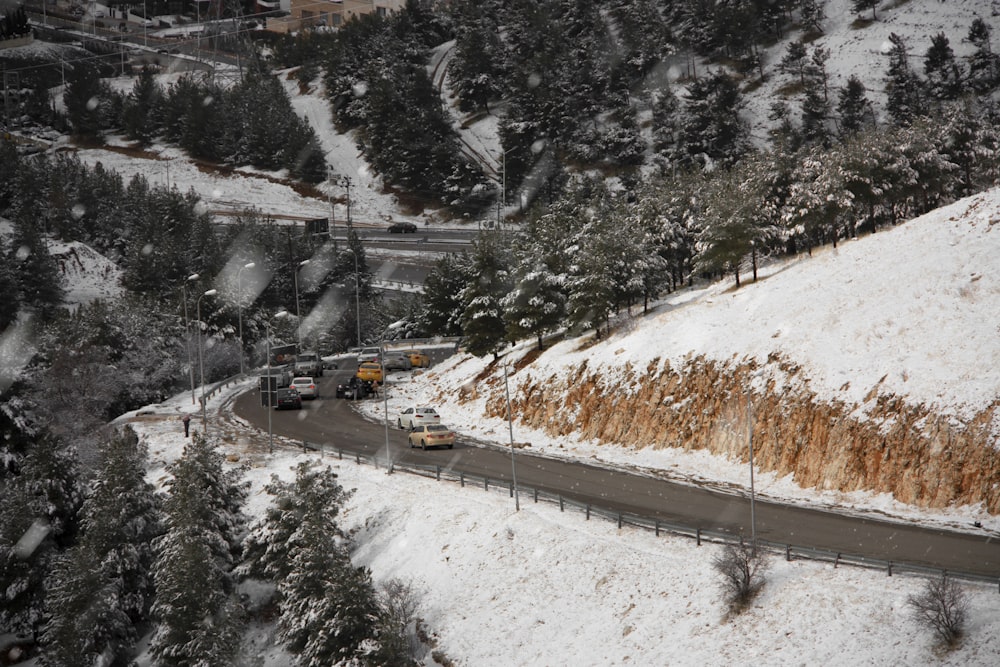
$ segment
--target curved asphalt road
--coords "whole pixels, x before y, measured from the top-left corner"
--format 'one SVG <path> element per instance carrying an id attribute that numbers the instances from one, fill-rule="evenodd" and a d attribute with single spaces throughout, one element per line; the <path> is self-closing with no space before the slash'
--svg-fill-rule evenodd
<path id="1" fill-rule="evenodd" d="M 821 549 L 839 553 L 1000 578 L 1000 537 L 974 527 L 967 533 L 837 514 L 833 512 L 762 501 L 756 498 L 756 534 L 761 541 Z M 515 455 L 517 483 L 579 502 L 658 520 L 738 535 L 750 536 L 749 498 L 707 488 L 674 483 L 654 476 L 533 455 L 519 450 Z M 272 411 L 272 432 L 283 436 L 385 458 L 387 437 L 392 461 L 440 466 L 510 484 L 512 456 L 507 448 L 459 440 L 453 450 L 423 451 L 409 448 L 405 434 L 391 424 L 387 432 L 384 424 L 367 421 L 353 410 L 351 401 L 334 399 L 335 385 L 353 375 L 353 368 L 329 371 L 320 379 L 321 399 L 305 402 L 302 411 Z M 239 396 L 234 405 L 235 413 L 266 433 L 268 416 L 256 389 Z"/>

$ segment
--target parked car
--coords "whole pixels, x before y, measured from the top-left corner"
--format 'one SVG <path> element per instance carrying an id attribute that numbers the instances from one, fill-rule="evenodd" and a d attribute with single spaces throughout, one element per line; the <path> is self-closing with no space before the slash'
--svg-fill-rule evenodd
<path id="1" fill-rule="evenodd" d="M 407 371 L 411 370 L 413 366 L 409 356 L 407 354 L 399 352 L 390 352 L 385 355 L 384 364 L 385 370 L 400 370 Z"/>
<path id="2" fill-rule="evenodd" d="M 297 391 L 302 399 L 314 400 L 319 397 L 319 392 L 318 387 L 312 377 L 304 376 L 294 377 L 289 386 Z"/>
<path id="3" fill-rule="evenodd" d="M 395 222 L 388 227 L 388 232 L 393 233 L 414 233 L 417 231 L 417 227 L 414 223 L 406 222 Z"/>
<path id="4" fill-rule="evenodd" d="M 447 426 L 440 424 L 427 424 L 414 427 L 410 432 L 408 436 L 409 444 L 411 448 L 418 446 L 425 450 L 432 447 L 446 447 L 451 450 L 454 447 L 455 433 Z"/>
<path id="5" fill-rule="evenodd" d="M 407 352 L 412 367 L 417 368 L 424 368 L 430 366 L 429 356 L 419 350 L 411 350 Z"/>
<path id="6" fill-rule="evenodd" d="M 360 364 L 356 374 L 359 379 L 364 380 L 381 383 L 383 381 L 382 368 L 381 364 L 376 362 L 366 362 Z"/>
<path id="7" fill-rule="evenodd" d="M 302 405 L 301 397 L 296 389 L 289 387 L 277 389 L 276 396 L 275 409 L 301 409 Z"/>
<path id="8" fill-rule="evenodd" d="M 378 360 L 380 356 L 380 349 L 377 347 L 363 347 L 356 357 L 359 364 L 367 362 L 373 362 Z"/>
<path id="9" fill-rule="evenodd" d="M 401 412 L 397 419 L 397 425 L 399 429 L 412 430 L 417 426 L 424 425 L 439 424 L 441 419 L 439 415 L 433 407 L 410 407 Z"/>

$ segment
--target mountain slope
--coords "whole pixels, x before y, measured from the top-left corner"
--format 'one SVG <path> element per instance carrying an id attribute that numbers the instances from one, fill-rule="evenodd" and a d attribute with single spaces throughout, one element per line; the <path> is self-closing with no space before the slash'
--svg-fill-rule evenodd
<path id="1" fill-rule="evenodd" d="M 527 343 L 508 355 L 511 399 L 519 431 L 536 429 L 571 452 L 577 444 L 590 442 L 652 452 L 643 460 L 652 467 L 665 467 L 672 448 L 697 450 L 745 461 L 748 406 L 753 413 L 755 464 L 779 477 L 792 474 L 798 486 L 840 490 L 885 492 L 906 503 L 932 508 L 981 503 L 991 513 L 1000 512 L 1000 466 L 994 453 L 1000 443 L 1000 279 L 995 268 L 1000 251 L 1000 191 L 994 190 L 956 203 L 884 232 L 766 267 L 758 283 L 734 289 L 731 280 L 670 295 L 649 316 L 621 316 L 618 328 L 605 340 L 569 338 L 536 355 Z M 506 415 L 503 364 L 460 355 L 432 372 L 427 392 L 458 425 L 474 430 Z"/>

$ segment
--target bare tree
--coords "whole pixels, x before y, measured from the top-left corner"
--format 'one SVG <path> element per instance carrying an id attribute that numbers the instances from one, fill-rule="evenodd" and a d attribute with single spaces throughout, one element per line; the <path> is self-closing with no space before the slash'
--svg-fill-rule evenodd
<path id="1" fill-rule="evenodd" d="M 722 589 L 724 601 L 728 604 L 731 612 L 740 613 L 746 609 L 765 584 L 765 574 L 769 564 L 767 557 L 753 545 L 742 543 L 738 545 L 729 545 L 713 559 L 713 566 L 723 577 Z"/>
<path id="2" fill-rule="evenodd" d="M 964 632 L 965 623 L 968 613 L 968 601 L 965 593 L 959 584 L 945 575 L 938 579 L 929 579 L 920 593 L 909 595 L 908 602 L 914 613 L 918 623 L 932 630 L 937 638 L 943 646 L 950 649 L 956 647 Z"/>

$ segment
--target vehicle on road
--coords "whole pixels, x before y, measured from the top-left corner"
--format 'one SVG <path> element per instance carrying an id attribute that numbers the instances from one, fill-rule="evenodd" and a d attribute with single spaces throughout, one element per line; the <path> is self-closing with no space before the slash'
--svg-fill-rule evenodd
<path id="1" fill-rule="evenodd" d="M 338 384 L 335 393 L 336 398 L 343 398 L 353 400 L 361 400 L 373 394 L 374 390 L 371 382 L 363 380 L 354 375 L 345 383 Z"/>
<path id="2" fill-rule="evenodd" d="M 380 356 L 380 349 L 377 347 L 363 347 L 356 357 L 359 364 L 367 362 L 373 362 L 378 360 Z"/>
<path id="3" fill-rule="evenodd" d="M 302 401 L 298 391 L 290 387 L 278 389 L 276 393 L 275 408 L 279 410 L 284 409 L 301 409 L 302 405 Z"/>
<path id="4" fill-rule="evenodd" d="M 385 355 L 384 365 L 385 370 L 400 370 L 407 371 L 412 370 L 413 366 L 409 356 L 407 354 L 399 352 L 390 352 Z"/>
<path id="5" fill-rule="evenodd" d="M 426 450 L 433 447 L 446 447 L 451 450 L 454 447 L 455 433 L 447 426 L 440 424 L 427 424 L 423 425 L 419 425 L 412 429 L 408 435 L 409 444 L 411 448 L 419 446 L 421 449 Z"/>
<path id="6" fill-rule="evenodd" d="M 305 351 L 296 355 L 294 367 L 296 374 L 301 376 L 318 377 L 322 377 L 323 373 L 323 363 L 318 353 L 314 351 Z"/>
<path id="7" fill-rule="evenodd" d="M 382 367 L 380 363 L 374 362 L 368 362 L 364 363 L 361 363 L 356 373 L 356 377 L 363 380 L 382 383 L 383 381 Z"/>
<path id="8" fill-rule="evenodd" d="M 302 399 L 310 400 L 314 400 L 319 397 L 319 391 L 313 377 L 305 376 L 300 376 L 294 378 L 289 386 L 297 391 Z"/>
<path id="9" fill-rule="evenodd" d="M 441 418 L 434 407 L 409 407 L 399 414 L 397 421 L 398 428 L 405 430 L 413 430 L 416 426 L 427 425 L 440 424 Z"/>
<path id="10" fill-rule="evenodd" d="M 424 368 L 429 367 L 430 363 L 429 356 L 421 351 L 419 350 L 411 350 L 406 353 L 409 357 L 412 367 L 417 368 Z"/>
<path id="11" fill-rule="evenodd" d="M 414 233 L 417 231 L 417 227 L 414 223 L 406 222 L 395 222 L 388 227 L 388 233 Z"/>

